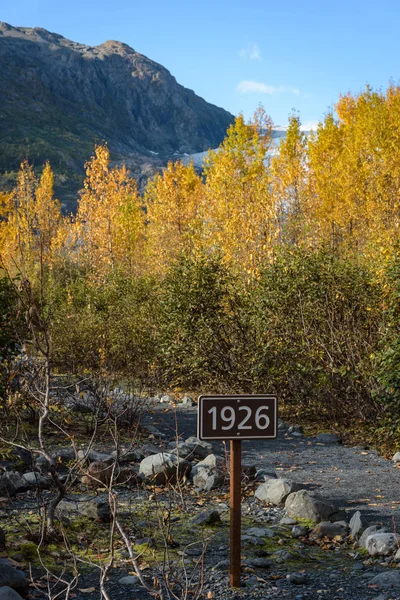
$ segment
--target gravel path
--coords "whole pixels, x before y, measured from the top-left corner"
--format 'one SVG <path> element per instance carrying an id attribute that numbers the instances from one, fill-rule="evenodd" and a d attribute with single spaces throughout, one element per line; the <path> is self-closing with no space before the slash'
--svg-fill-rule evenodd
<path id="1" fill-rule="evenodd" d="M 311 437 L 291 435 L 285 431 L 279 431 L 278 439 L 274 440 L 242 441 L 242 463 L 253 464 L 258 468 L 269 469 L 281 477 L 285 476 L 299 483 L 306 483 L 319 493 L 351 513 L 359 509 L 369 522 L 382 522 L 393 527 L 393 517 L 396 521 L 400 532 L 400 470 L 394 467 L 391 462 L 381 457 L 373 450 L 366 450 L 360 447 L 349 447 L 338 444 L 323 444 Z M 197 407 L 189 408 L 178 406 L 176 410 L 170 408 L 167 413 L 166 404 L 155 404 L 154 414 L 147 417 L 145 422 L 155 426 L 170 438 L 174 436 L 176 414 L 179 434 L 184 438 L 197 434 Z M 215 449 L 222 453 L 223 444 L 215 441 Z"/>

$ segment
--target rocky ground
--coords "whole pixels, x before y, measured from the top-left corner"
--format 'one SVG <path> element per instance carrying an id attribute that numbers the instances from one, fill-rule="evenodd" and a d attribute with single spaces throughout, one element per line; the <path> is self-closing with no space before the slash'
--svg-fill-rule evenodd
<path id="1" fill-rule="evenodd" d="M 242 521 L 242 588 L 234 590 L 228 588 L 229 554 L 229 488 L 227 476 L 227 448 L 221 443 L 199 443 L 196 439 L 196 407 L 189 402 L 176 406 L 165 398 L 163 403 L 155 400 L 142 423 L 148 434 L 134 450 L 119 456 L 116 491 L 119 509 L 118 515 L 127 533 L 147 584 L 169 580 L 177 598 L 185 598 L 185 582 L 192 578 L 192 592 L 204 573 L 204 587 L 198 598 L 235 599 L 273 599 L 310 600 L 316 598 L 335 600 L 400 600 L 400 541 L 395 533 L 400 502 L 398 491 L 399 472 L 396 461 L 388 462 L 371 449 L 344 447 L 335 435 L 321 434 L 315 438 L 306 438 L 298 427 L 280 424 L 278 440 L 243 442 Z M 0 562 L 0 586 L 10 585 L 20 594 L 33 598 L 49 597 L 44 570 L 37 560 L 37 540 L 27 534 L 39 520 L 39 508 L 52 493 L 44 464 L 37 461 L 32 475 L 12 472 L 12 460 L 0 480 L 0 546 L 4 548 Z M 60 520 L 79 562 L 80 579 L 70 596 L 79 600 L 99 598 L 99 568 L 109 557 L 109 512 L 107 486 L 114 461 L 110 448 L 104 446 L 91 453 L 85 477 L 79 477 L 60 507 Z M 152 598 L 136 578 L 126 545 L 117 541 L 114 565 L 107 576 L 105 586 L 110 598 L 124 600 Z M 51 572 L 52 597 L 63 588 L 53 579 L 68 558 L 67 546 L 56 542 L 44 550 L 42 560 Z M 72 460 L 69 449 L 54 449 L 60 463 Z M 0 599 L 17 600 L 7 588 L 0 588 Z M 171 483 L 165 487 L 166 472 Z M 178 472 L 180 481 L 172 481 Z M 29 562 L 33 572 L 29 578 Z M 177 447 L 176 429 L 180 440 Z"/>

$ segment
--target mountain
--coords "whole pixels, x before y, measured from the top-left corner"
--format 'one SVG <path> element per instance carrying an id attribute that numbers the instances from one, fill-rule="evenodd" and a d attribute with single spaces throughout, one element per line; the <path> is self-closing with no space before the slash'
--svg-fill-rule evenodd
<path id="1" fill-rule="evenodd" d="M 72 208 L 83 179 L 83 165 L 93 152 L 94 144 L 104 141 L 108 143 L 113 160 L 125 163 L 139 181 L 164 165 L 173 155 L 197 153 L 219 146 L 233 117 L 230 113 L 207 102 L 179 84 L 167 69 L 137 52 L 124 43 L 111 41 L 92 47 L 77 43 L 40 28 L 13 27 L 5 23 L 0 23 L 0 178 L 3 187 L 10 186 L 21 161 L 27 157 L 37 168 L 49 159 L 56 174 L 56 192 L 67 208 Z"/>

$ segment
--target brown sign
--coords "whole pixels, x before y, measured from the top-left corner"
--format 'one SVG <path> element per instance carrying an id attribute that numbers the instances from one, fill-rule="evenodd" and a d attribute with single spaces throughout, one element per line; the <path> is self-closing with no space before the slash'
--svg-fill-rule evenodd
<path id="1" fill-rule="evenodd" d="M 277 400 L 275 396 L 269 395 L 228 395 L 224 396 L 200 396 L 198 402 L 198 438 L 202 440 L 227 440 L 258 439 L 271 439 L 277 437 Z"/>

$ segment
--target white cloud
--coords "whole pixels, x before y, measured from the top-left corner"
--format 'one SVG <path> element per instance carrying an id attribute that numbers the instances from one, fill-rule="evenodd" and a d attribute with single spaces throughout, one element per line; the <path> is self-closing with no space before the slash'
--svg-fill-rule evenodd
<path id="1" fill-rule="evenodd" d="M 289 93 L 293 94 L 297 96 L 300 95 L 300 91 L 298 88 L 291 86 L 274 86 L 265 84 L 265 83 L 247 80 L 243 80 L 237 85 L 236 90 L 241 93 L 245 94 L 250 93 L 254 93 L 270 95 L 274 95 L 284 93 Z"/>
<path id="2" fill-rule="evenodd" d="M 261 60 L 261 53 L 258 44 L 254 43 L 253 44 L 249 44 L 246 48 L 240 50 L 239 53 L 240 57 L 246 60 Z"/>

